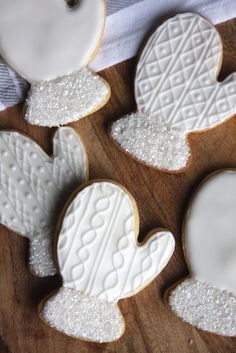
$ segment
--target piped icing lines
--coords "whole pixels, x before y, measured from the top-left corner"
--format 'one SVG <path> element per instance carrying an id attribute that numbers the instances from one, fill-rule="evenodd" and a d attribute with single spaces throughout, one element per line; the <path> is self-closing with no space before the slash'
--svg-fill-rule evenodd
<path id="1" fill-rule="evenodd" d="M 113 341 L 119 338 L 124 332 L 124 320 L 117 306 L 118 300 L 133 295 L 142 289 L 156 277 L 167 264 L 174 250 L 174 239 L 171 233 L 167 231 L 155 231 L 143 246 L 137 243 L 138 229 L 138 216 L 136 206 L 128 193 L 121 187 L 109 181 L 94 182 L 78 193 L 66 210 L 61 226 L 57 247 L 58 263 L 63 282 L 63 287 L 45 303 L 41 311 L 41 316 L 51 326 L 69 335 L 92 341 L 105 342 Z"/>
<path id="2" fill-rule="evenodd" d="M 135 94 L 137 105 L 137 112 L 115 122 L 112 126 L 111 135 L 118 144 L 127 152 L 141 161 L 156 168 L 175 171 L 186 167 L 190 154 L 186 137 L 188 133 L 211 128 L 233 115 L 236 111 L 236 73 L 232 74 L 222 82 L 216 81 L 222 58 L 222 45 L 220 37 L 216 29 L 207 20 L 196 14 L 187 13 L 178 15 L 164 22 L 152 35 L 145 46 L 138 63 L 135 80 Z M 171 153 L 176 149 L 175 157 Z"/>
<path id="3" fill-rule="evenodd" d="M 191 203 L 186 215 L 184 227 L 184 247 L 191 273 L 191 278 L 184 281 L 170 292 L 169 302 L 173 311 L 184 320 L 200 329 L 227 336 L 236 336 L 236 231 L 236 221 L 235 217 L 236 207 L 236 194 L 235 190 L 236 180 L 236 171 L 230 170 L 224 170 L 211 175 L 204 181 L 195 195 Z"/>
<path id="4" fill-rule="evenodd" d="M 53 140 L 53 158 L 49 157 L 36 143 L 29 138 L 17 132 L 5 131 L 0 131 L 0 223 L 17 233 L 29 239 L 29 245 L 30 249 L 29 268 L 36 275 L 42 277 L 55 274 L 56 270 L 52 253 L 52 240 L 56 219 L 60 211 L 59 207 L 60 201 L 64 199 L 65 195 L 79 185 L 88 180 L 88 163 L 85 149 L 78 134 L 72 128 L 59 128 L 55 134 Z"/>
<path id="5" fill-rule="evenodd" d="M 23 5 L 17 0 L 6 1 L 0 0 L 0 54 L 13 69 L 32 84 L 26 107 L 26 120 L 30 123 L 45 126 L 59 126 L 82 118 L 92 113 L 105 105 L 110 96 L 110 88 L 106 81 L 86 67 L 96 54 L 103 34 L 105 19 L 105 0 L 80 0 L 77 6 L 70 8 L 65 0 L 25 0 Z M 29 22 L 29 18 L 34 19 Z"/>

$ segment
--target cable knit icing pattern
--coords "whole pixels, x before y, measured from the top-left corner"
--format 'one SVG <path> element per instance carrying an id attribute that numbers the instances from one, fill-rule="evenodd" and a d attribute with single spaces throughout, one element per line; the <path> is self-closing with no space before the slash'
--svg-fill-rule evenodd
<path id="1" fill-rule="evenodd" d="M 170 293 L 169 302 L 173 311 L 185 321 L 201 329 L 225 336 L 236 336 L 236 232 L 235 234 L 236 225 L 235 215 L 236 209 L 236 194 L 235 190 L 236 180 L 236 171 L 230 170 L 224 170 L 212 174 L 202 183 L 194 196 L 186 214 L 184 228 L 184 247 L 191 273 L 191 277 L 185 280 L 174 288 Z"/>
<path id="2" fill-rule="evenodd" d="M 68 6 L 68 1 L 62 0 L 24 0 L 23 4 L 17 0 L 6 1 L 0 0 L 0 54 L 13 69 L 32 84 L 27 101 L 25 118 L 30 124 L 45 126 L 60 126 L 80 119 L 96 111 L 106 104 L 110 96 L 110 89 L 108 83 L 101 77 L 89 69 L 87 66 L 96 54 L 103 34 L 106 12 L 106 0 L 95 0 L 79 1 L 76 7 Z"/>
<path id="3" fill-rule="evenodd" d="M 124 150 L 143 162 L 156 168 L 175 171 L 186 167 L 190 154 L 186 137 L 188 133 L 211 128 L 222 122 L 236 113 L 236 73 L 232 74 L 222 82 L 216 81 L 222 58 L 222 45 L 220 37 L 216 29 L 207 20 L 196 14 L 187 13 L 178 15 L 164 22 L 152 35 L 145 46 L 138 62 L 135 81 L 135 94 L 137 105 L 137 113 L 132 114 L 117 121 L 112 126 L 111 135 L 114 139 Z"/>
<path id="4" fill-rule="evenodd" d="M 52 236 L 54 232 L 55 221 L 59 211 L 58 206 L 59 201 L 66 193 L 79 185 L 88 179 L 88 163 L 85 149 L 78 134 L 72 128 L 59 128 L 53 138 L 53 158 L 49 157 L 36 143 L 29 138 L 19 133 L 11 131 L 0 131 L 0 222 L 4 225 L 22 236 L 27 237 L 30 242 L 30 256 L 29 263 L 31 271 L 38 276 L 42 277 L 55 274 L 56 270 L 52 254 Z"/>
<path id="5" fill-rule="evenodd" d="M 42 317 L 52 326 L 72 336 L 98 341 L 112 341 L 119 338 L 124 330 L 123 319 L 116 305 L 119 299 L 134 295 L 154 279 L 168 263 L 174 249 L 174 238 L 170 232 L 163 230 L 156 230 L 150 238 L 143 244 L 137 244 L 138 229 L 136 205 L 125 189 L 111 182 L 103 181 L 94 182 L 78 193 L 66 210 L 62 223 L 58 240 L 57 252 L 59 269 L 63 280 L 63 286 L 59 293 L 50 298 L 44 306 L 41 312 Z M 83 328 L 87 325 L 81 323 L 78 330 L 78 324 L 82 309 L 81 303 L 74 303 L 68 294 L 68 288 L 89 300 L 92 308 L 95 302 L 100 301 L 112 315 L 106 318 L 101 318 L 101 313 L 96 312 L 89 319 L 89 312 L 84 320 L 89 320 L 90 333 Z M 62 303 L 67 303 L 68 307 L 73 308 L 73 319 L 62 311 L 59 315 L 60 306 L 57 310 L 57 315 L 55 319 L 55 302 Z M 106 333 L 113 332 L 109 335 L 97 337 L 99 323 L 99 329 Z M 108 310 L 112 305 L 114 310 Z"/>

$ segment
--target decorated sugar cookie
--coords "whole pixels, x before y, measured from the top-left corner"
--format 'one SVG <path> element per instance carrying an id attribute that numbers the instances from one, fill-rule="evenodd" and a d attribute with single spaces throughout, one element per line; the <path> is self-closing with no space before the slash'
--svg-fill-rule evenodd
<path id="1" fill-rule="evenodd" d="M 96 54 L 103 34 L 105 19 L 105 0 L 21 0 L 14 0 L 8 1 L 0 0 L 0 54 L 13 69 L 32 84 L 27 101 L 25 118 L 29 123 L 48 127 L 63 125 L 80 119 L 94 112 L 106 104 L 110 96 L 110 88 L 106 81 L 89 69 L 88 64 Z M 74 6 L 70 6 L 73 2 Z"/>
<path id="2" fill-rule="evenodd" d="M 189 278 L 185 280 L 170 291 L 169 303 L 173 311 L 185 321 L 203 330 L 222 335 L 229 336 L 236 336 L 236 216 L 236 170 L 224 170 L 212 174 L 206 179 L 203 182 L 195 194 L 191 202 L 186 214 L 183 230 L 184 241 L 184 249 L 186 257 L 191 274 Z"/>
<path id="3" fill-rule="evenodd" d="M 145 244 L 139 244 L 137 240 L 139 229 L 138 211 L 134 199 L 124 188 L 112 182 L 103 180 L 92 182 L 75 195 L 73 200 L 68 204 L 61 221 L 57 247 L 57 255 L 59 268 L 63 281 L 63 285 L 58 292 L 53 294 L 42 303 L 39 308 L 41 317 L 48 325 L 70 336 L 97 342 L 110 342 L 118 339 L 124 333 L 124 319 L 117 305 L 119 300 L 133 295 L 145 287 L 159 274 L 169 261 L 174 249 L 174 239 L 171 233 L 165 230 L 157 229 L 150 233 L 148 239 Z"/>
<path id="4" fill-rule="evenodd" d="M 49 157 L 36 143 L 29 138 L 17 132 L 9 131 L 0 131 L 0 223 L 17 233 L 29 239 L 30 254 L 29 259 L 29 267 L 32 273 L 40 277 L 52 275 L 56 273 L 56 267 L 53 258 L 53 251 L 52 246 L 55 223 L 61 206 L 60 200 L 64 200 L 66 194 L 82 183 L 88 180 L 88 162 L 85 149 L 78 134 L 72 128 L 59 128 L 56 133 L 53 140 L 53 158 Z"/>
<path id="5" fill-rule="evenodd" d="M 187 139 L 188 134 L 194 131 L 200 131 L 212 128 L 224 121 L 236 113 L 236 75 L 232 74 L 222 82 L 217 81 L 222 59 L 222 44 L 219 34 L 213 25 L 197 14 L 185 13 L 176 16 L 168 20 L 158 27 L 147 42 L 138 62 L 135 80 L 135 94 L 137 105 L 137 112 L 122 118 L 114 123 L 111 128 L 111 135 L 115 142 L 131 155 L 140 161 L 155 168 L 171 171 L 178 171 L 186 167 L 190 159 L 190 151 Z"/>

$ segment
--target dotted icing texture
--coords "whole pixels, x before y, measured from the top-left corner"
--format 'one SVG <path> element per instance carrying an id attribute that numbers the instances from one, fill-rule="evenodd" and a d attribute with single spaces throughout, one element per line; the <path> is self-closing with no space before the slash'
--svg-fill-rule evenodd
<path id="1" fill-rule="evenodd" d="M 233 115 L 236 110 L 236 75 L 232 74 L 222 82 L 217 82 L 217 75 L 220 67 L 222 56 L 222 45 L 218 32 L 207 20 L 196 14 L 187 13 L 178 15 L 164 22 L 153 34 L 148 41 L 140 57 L 137 67 L 135 82 L 135 95 L 137 103 L 138 113 L 136 117 L 140 125 L 144 125 L 148 113 L 149 119 L 152 123 L 152 140 L 163 141 L 162 148 L 168 153 L 169 148 L 179 150 L 179 139 L 170 140 L 174 130 L 184 138 L 187 133 L 213 127 Z M 185 167 L 189 157 L 186 153 L 186 148 L 165 166 L 166 155 L 161 156 L 160 143 L 156 141 L 155 153 L 151 160 L 145 151 L 149 146 L 149 141 L 145 129 L 143 141 L 139 145 L 136 152 L 133 148 L 135 129 L 132 125 L 132 117 L 128 116 L 120 123 L 116 121 L 116 126 L 122 125 L 123 129 L 127 129 L 127 134 L 132 136 L 128 141 L 123 135 L 112 131 L 111 135 L 121 147 L 140 160 L 154 167 L 174 171 Z M 143 153 L 139 153 L 143 149 Z"/>
<path id="2" fill-rule="evenodd" d="M 29 138 L 16 132 L 0 131 L 0 222 L 7 227 L 30 240 L 30 268 L 32 272 L 41 277 L 55 274 L 56 271 L 52 255 L 52 239 L 56 217 L 60 211 L 57 206 L 60 204 L 60 199 L 64 198 L 66 194 L 88 179 L 87 155 L 79 136 L 72 128 L 59 128 L 56 133 L 53 140 L 53 147 L 54 153 L 53 158 L 49 157 L 36 143 Z"/>

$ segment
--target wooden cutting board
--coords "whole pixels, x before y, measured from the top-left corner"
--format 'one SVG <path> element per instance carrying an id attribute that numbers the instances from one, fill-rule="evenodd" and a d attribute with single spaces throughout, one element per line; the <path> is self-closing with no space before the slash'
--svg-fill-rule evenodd
<path id="1" fill-rule="evenodd" d="M 213 130 L 199 134 L 195 133 L 190 136 L 190 145 L 194 159 L 188 170 L 184 173 L 172 175 L 154 170 L 138 163 L 118 149 L 108 137 L 107 130 L 109 123 L 118 117 L 135 109 L 135 103 L 133 93 L 133 79 L 136 61 L 133 59 L 101 72 L 111 86 L 113 96 L 105 108 L 89 117 L 71 125 L 78 130 L 86 144 L 90 162 L 90 178 L 107 178 L 115 180 L 129 189 L 136 199 L 140 213 L 141 227 L 140 239 L 144 237 L 146 232 L 155 227 L 164 226 L 174 233 L 176 241 L 176 250 L 169 264 L 161 274 L 151 285 L 134 297 L 120 301 L 119 305 L 125 318 L 126 326 L 125 334 L 119 341 L 109 344 L 88 343 L 67 337 L 44 324 L 37 315 L 37 305 L 44 296 L 60 286 L 60 278 L 40 279 L 35 278 L 27 271 L 27 253 L 28 245 L 26 240 L 0 226 L 0 353 L 95 353 L 99 352 L 134 353 L 236 353 L 236 338 L 225 338 L 198 330 L 177 318 L 163 301 L 163 295 L 166 289 L 187 274 L 188 270 L 183 257 L 180 229 L 185 206 L 197 184 L 209 173 L 219 168 L 236 167 L 236 119 L 233 118 Z M 19 105 L 0 113 L 0 127 L 22 131 L 29 135 L 43 147 L 47 153 L 52 153 L 51 138 L 55 129 L 42 128 L 31 126 L 24 121 L 22 112 L 23 106 Z M 224 45 L 224 60 L 220 80 L 236 69 L 236 18 L 217 26 L 222 36 Z"/>

